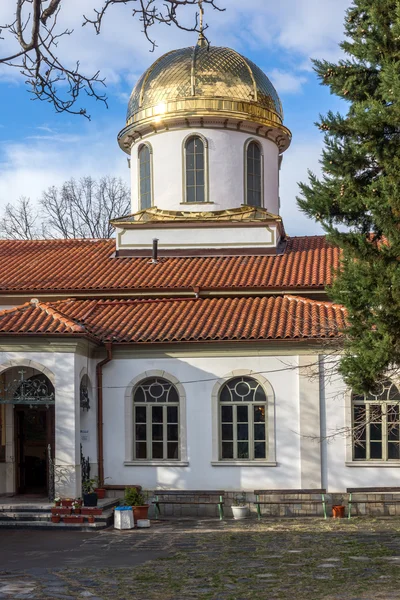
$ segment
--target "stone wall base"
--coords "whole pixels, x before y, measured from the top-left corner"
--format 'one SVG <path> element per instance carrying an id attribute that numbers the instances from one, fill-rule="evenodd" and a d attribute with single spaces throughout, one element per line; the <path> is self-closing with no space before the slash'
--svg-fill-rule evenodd
<path id="1" fill-rule="evenodd" d="M 308 500 L 321 500 L 320 494 L 306 495 L 286 494 L 277 496 L 272 495 L 260 496 L 260 501 L 299 500 L 291 505 L 283 504 L 261 505 L 261 512 L 263 517 L 323 517 L 323 509 L 322 504 L 309 504 Z M 400 494 L 357 494 L 353 498 L 363 502 L 352 505 L 351 516 L 400 516 Z M 219 517 L 217 504 L 163 504 L 161 508 L 161 517 L 191 517 L 196 518 Z M 167 494 L 163 494 L 162 490 L 147 490 L 150 505 L 156 494 L 160 500 L 172 500 L 176 502 L 204 502 L 209 503 L 218 501 L 218 495 L 210 494 L 206 491 L 186 492 L 181 495 L 176 491 L 172 497 Z M 231 518 L 232 514 L 231 507 L 237 497 L 244 498 L 249 507 L 250 516 L 257 516 L 257 510 L 254 503 L 257 497 L 251 492 L 239 492 L 225 492 L 224 497 L 224 512 L 226 517 Z M 344 503 L 346 518 L 348 509 L 348 493 L 338 494 L 326 494 L 327 512 L 328 517 L 332 516 L 332 505 Z M 122 490 L 107 490 L 107 498 L 122 498 L 124 494 Z M 154 507 L 150 506 L 149 516 L 154 518 Z M 398 502 L 398 504 L 390 504 L 391 501 Z"/>

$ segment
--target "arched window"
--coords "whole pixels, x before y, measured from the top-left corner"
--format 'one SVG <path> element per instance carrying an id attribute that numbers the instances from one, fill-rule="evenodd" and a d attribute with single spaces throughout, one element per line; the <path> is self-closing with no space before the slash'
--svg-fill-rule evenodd
<path id="1" fill-rule="evenodd" d="M 166 379 L 159 377 L 153 377 L 144 380 L 137 385 L 133 392 L 134 412 L 134 458 L 138 460 L 180 460 L 179 441 L 179 395 L 174 385 Z"/>
<path id="2" fill-rule="evenodd" d="M 262 160 L 262 154 L 261 149 L 258 143 L 252 140 L 247 146 L 246 157 L 246 164 L 245 168 L 246 172 L 245 176 L 246 194 L 246 199 L 245 197 L 246 204 L 254 206 L 262 206 L 262 167 L 263 169 Z"/>
<path id="3" fill-rule="evenodd" d="M 203 139 L 199 136 L 191 136 L 186 140 L 184 148 L 185 160 L 185 176 L 186 196 L 185 201 L 191 203 L 206 202 L 205 165 L 205 145 Z"/>
<path id="4" fill-rule="evenodd" d="M 143 144 L 139 150 L 138 156 L 139 162 L 139 186 L 140 206 L 140 210 L 152 207 L 152 185 L 151 162 L 151 149 L 147 144 Z"/>
<path id="5" fill-rule="evenodd" d="M 259 382 L 249 376 L 234 377 L 222 386 L 219 395 L 220 423 L 220 460 L 254 460 L 267 458 L 267 399 L 265 391 Z"/>
<path id="6" fill-rule="evenodd" d="M 387 461 L 400 459 L 400 393 L 396 385 L 388 379 L 378 386 L 378 390 L 361 395 L 357 394 L 352 394 L 352 426 L 353 448 L 353 461 L 367 461 L 372 460 Z"/>

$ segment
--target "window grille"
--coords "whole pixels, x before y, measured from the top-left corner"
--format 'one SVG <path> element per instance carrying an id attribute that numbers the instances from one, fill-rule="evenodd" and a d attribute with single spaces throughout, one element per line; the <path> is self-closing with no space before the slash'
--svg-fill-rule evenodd
<path id="1" fill-rule="evenodd" d="M 180 460 L 179 431 L 179 395 L 174 385 L 166 379 L 157 377 L 144 380 L 135 388 L 133 396 L 134 408 L 134 460 Z"/>
<path id="2" fill-rule="evenodd" d="M 220 412 L 220 460 L 265 460 L 267 456 L 267 398 L 264 390 L 260 383 L 251 377 L 239 377 L 229 380 L 222 388 L 219 396 Z"/>
<path id="3" fill-rule="evenodd" d="M 362 395 L 352 394 L 352 426 L 353 448 L 353 460 L 358 461 L 376 460 L 383 461 L 400 460 L 400 393 L 395 384 L 387 380 L 381 384 L 376 392 L 372 392 Z"/>

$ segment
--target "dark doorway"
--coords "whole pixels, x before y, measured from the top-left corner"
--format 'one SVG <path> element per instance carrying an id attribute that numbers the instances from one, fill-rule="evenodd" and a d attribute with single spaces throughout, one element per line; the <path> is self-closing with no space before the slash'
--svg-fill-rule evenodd
<path id="1" fill-rule="evenodd" d="M 54 449 L 54 406 L 40 406 L 36 407 L 24 406 L 15 406 L 15 431 L 17 467 L 16 471 L 17 483 L 17 493 L 24 494 L 48 494 L 48 448 L 49 444 L 53 455 Z"/>

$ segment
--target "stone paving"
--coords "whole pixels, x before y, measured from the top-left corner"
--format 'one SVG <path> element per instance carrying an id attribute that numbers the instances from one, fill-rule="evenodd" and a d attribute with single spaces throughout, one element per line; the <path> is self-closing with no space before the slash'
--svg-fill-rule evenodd
<path id="1" fill-rule="evenodd" d="M 0 532 L 0 600 L 73 600 L 87 598 L 91 600 L 259 600 L 400 600 L 400 519 L 392 518 L 339 520 L 303 519 L 247 520 L 242 522 L 209 520 L 195 521 L 165 521 L 152 524 L 151 529 L 120 532 L 111 529 L 91 534 L 60 532 Z"/>

